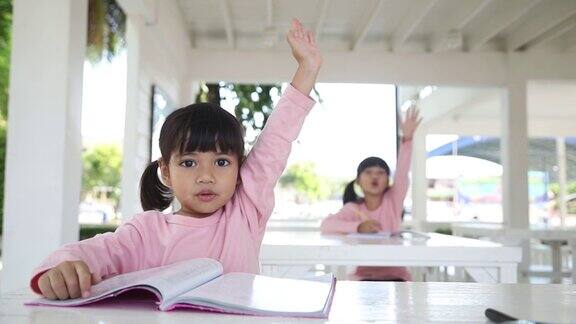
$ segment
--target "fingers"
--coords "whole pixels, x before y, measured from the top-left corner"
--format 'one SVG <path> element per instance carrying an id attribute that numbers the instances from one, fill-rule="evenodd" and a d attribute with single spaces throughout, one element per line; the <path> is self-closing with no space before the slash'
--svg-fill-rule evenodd
<path id="1" fill-rule="evenodd" d="M 92 273 L 91 278 L 92 285 L 95 285 L 101 282 L 102 280 L 102 279 L 99 275 L 95 274 L 93 274 Z"/>
<path id="2" fill-rule="evenodd" d="M 90 295 L 90 291 L 92 283 L 92 276 L 90 273 L 88 266 L 83 262 L 76 262 L 74 265 L 76 272 L 78 277 L 81 295 L 83 297 L 87 297 Z"/>
<path id="3" fill-rule="evenodd" d="M 54 292 L 51 286 L 49 277 L 47 273 L 45 273 L 39 278 L 38 283 L 38 285 L 40 290 L 42 294 L 45 298 L 53 300 L 58 298 Z"/>
<path id="4" fill-rule="evenodd" d="M 59 269 L 55 268 L 55 269 L 48 271 L 48 275 L 52 289 L 57 298 L 61 300 L 68 299 L 69 297 L 68 291 L 66 285 L 65 280 L 62 274 Z"/>
<path id="5" fill-rule="evenodd" d="M 306 29 L 298 19 L 293 19 L 292 22 L 291 27 L 290 34 L 296 39 L 304 40 L 312 44 L 316 44 L 314 33 L 309 30 Z"/>
<path id="6" fill-rule="evenodd" d="M 81 291 L 79 282 L 79 278 L 73 262 L 64 262 L 57 268 L 59 268 L 65 282 L 69 298 L 77 298 L 81 296 Z"/>
<path id="7" fill-rule="evenodd" d="M 314 32 L 311 32 L 310 30 L 310 42 L 314 45 L 316 45 L 316 41 Z"/>

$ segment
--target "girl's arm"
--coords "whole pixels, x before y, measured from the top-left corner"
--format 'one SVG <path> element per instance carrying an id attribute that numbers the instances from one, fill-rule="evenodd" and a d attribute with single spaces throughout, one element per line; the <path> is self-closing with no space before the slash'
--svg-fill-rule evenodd
<path id="1" fill-rule="evenodd" d="M 93 277 L 97 280 L 115 275 L 134 271 L 154 265 L 144 264 L 146 259 L 151 260 L 154 252 L 147 250 L 144 244 L 151 239 L 146 238 L 141 223 L 137 218 L 125 224 L 121 226 L 113 233 L 108 233 L 100 234 L 92 238 L 77 242 L 68 244 L 63 246 L 48 256 L 34 272 L 30 282 L 30 286 L 34 292 L 41 293 L 38 283 L 41 276 L 49 270 L 57 266 L 65 261 L 82 261 L 87 265 L 89 270 Z"/>
<path id="2" fill-rule="evenodd" d="M 365 221 L 362 216 L 359 212 L 356 204 L 352 203 L 346 203 L 338 213 L 332 214 L 325 218 L 323 220 L 321 224 L 321 232 L 324 234 L 332 234 L 339 233 L 337 234 L 345 233 L 345 234 L 358 232 L 358 226 Z"/>
<path id="3" fill-rule="evenodd" d="M 412 140 L 414 133 L 421 121 L 418 110 L 414 107 L 411 107 L 407 112 L 405 120 L 401 125 L 403 135 L 398 157 L 396 171 L 394 177 L 393 186 L 385 193 L 391 196 L 394 208 L 395 214 L 394 216 L 400 216 L 403 208 L 403 204 L 409 184 L 408 173 L 410 169 L 412 150 Z"/>
<path id="4" fill-rule="evenodd" d="M 272 212 L 274 205 L 274 188 L 286 165 L 291 149 L 292 142 L 297 138 L 305 118 L 315 102 L 308 96 L 314 85 L 322 60 L 311 32 L 306 30 L 296 19 L 287 37 L 294 56 L 298 63 L 298 67 L 291 84 L 285 91 L 281 99 L 268 120 L 256 143 L 249 154 L 240 171 L 241 183 L 238 193 L 243 206 L 243 213 L 247 218 L 254 235 L 263 233 L 266 223 Z"/>

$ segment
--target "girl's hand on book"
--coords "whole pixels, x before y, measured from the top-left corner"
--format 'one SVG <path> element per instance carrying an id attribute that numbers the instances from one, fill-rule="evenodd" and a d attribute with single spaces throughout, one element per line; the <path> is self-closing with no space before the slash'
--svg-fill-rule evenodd
<path id="1" fill-rule="evenodd" d="M 71 298 L 88 297 L 90 293 L 91 286 L 101 281 L 101 278 L 91 273 L 87 265 L 84 261 L 64 261 L 55 267 L 47 271 L 39 278 L 38 285 L 43 296 L 48 299 L 58 299 L 63 300 Z"/>
<path id="2" fill-rule="evenodd" d="M 318 46 L 317 46 L 313 32 L 304 28 L 302 24 L 297 19 L 293 19 L 290 31 L 288 32 L 287 39 L 292 51 L 293 56 L 301 67 L 314 71 L 318 71 L 322 63 L 322 58 Z"/>
<path id="3" fill-rule="evenodd" d="M 401 124 L 403 139 L 407 141 L 412 139 L 415 131 L 419 125 L 422 119 L 419 115 L 419 111 L 416 106 L 412 106 L 406 111 L 406 116 L 404 120 Z"/>
<path id="4" fill-rule="evenodd" d="M 380 222 L 379 222 L 375 220 L 366 220 L 359 225 L 357 229 L 358 233 L 376 233 L 381 231 L 382 229 Z"/>

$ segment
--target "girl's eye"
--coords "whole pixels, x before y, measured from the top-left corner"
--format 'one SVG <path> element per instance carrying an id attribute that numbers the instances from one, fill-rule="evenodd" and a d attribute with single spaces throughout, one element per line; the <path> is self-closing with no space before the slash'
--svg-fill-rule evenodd
<path id="1" fill-rule="evenodd" d="M 191 167 L 195 166 L 196 165 L 196 161 L 192 160 L 185 160 L 181 162 L 180 165 L 188 168 Z"/>
<path id="2" fill-rule="evenodd" d="M 220 167 L 228 166 L 230 163 L 231 162 L 225 159 L 219 159 L 216 161 L 216 165 Z"/>

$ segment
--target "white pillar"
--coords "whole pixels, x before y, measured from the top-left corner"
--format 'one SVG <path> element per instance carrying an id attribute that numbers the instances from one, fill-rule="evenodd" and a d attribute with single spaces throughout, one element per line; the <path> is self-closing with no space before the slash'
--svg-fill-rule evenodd
<path id="1" fill-rule="evenodd" d="M 12 47 L 8 111 L 9 115 L 7 141 L 3 246 L 2 257 L 3 265 L 1 289 L 2 293 L 25 288 L 33 270 L 48 254 L 63 244 L 78 239 L 78 210 L 80 198 L 81 174 L 81 118 L 83 66 L 85 56 L 87 25 L 87 0 L 40 1 L 36 0 L 14 0 L 13 6 Z"/>
<path id="2" fill-rule="evenodd" d="M 502 107 L 501 142 L 501 148 L 503 172 L 502 183 L 503 225 L 505 229 L 523 229 L 528 230 L 529 226 L 528 167 L 528 136 L 527 121 L 528 117 L 527 106 L 527 85 L 525 80 L 519 79 L 513 79 L 508 86 L 507 93 L 505 93 Z M 521 244 L 523 256 L 519 268 L 524 274 L 529 269 L 530 261 L 530 240 L 524 240 Z"/>
<path id="3" fill-rule="evenodd" d="M 418 230 L 424 230 L 424 227 L 427 221 L 426 217 L 427 213 L 427 189 L 428 187 L 426 173 L 426 161 L 427 157 L 426 146 L 426 132 L 424 129 L 424 125 L 421 125 L 414 135 L 413 142 L 412 167 L 412 201 L 413 199 L 412 214 L 414 228 Z"/>
<path id="4" fill-rule="evenodd" d="M 567 193 L 567 171 L 566 152 L 565 137 L 557 137 L 556 142 L 558 165 L 558 174 L 559 190 L 559 194 L 557 198 L 559 203 L 559 212 L 561 224 L 563 228 L 565 225 L 565 220 L 567 213 L 567 207 L 565 198 Z"/>
<path id="5" fill-rule="evenodd" d="M 501 148 L 503 171 L 503 194 L 503 208 L 504 226 L 509 228 L 524 229 L 528 228 L 529 224 L 528 175 L 528 142 L 526 80 L 515 80 L 509 84 L 502 109 L 501 142 Z"/>
<path id="6" fill-rule="evenodd" d="M 146 115 L 150 113 L 149 93 L 150 89 L 141 89 L 142 67 L 142 31 L 143 21 L 141 17 L 137 16 L 128 16 L 127 23 L 126 39 L 127 49 L 127 81 L 126 114 L 124 134 L 123 153 L 123 163 L 121 181 L 121 210 L 123 222 L 129 220 L 137 213 L 142 211 L 139 196 L 139 181 L 147 161 L 142 161 L 142 147 L 149 144 L 141 138 L 148 138 L 149 134 L 149 122 L 140 122 Z"/>

